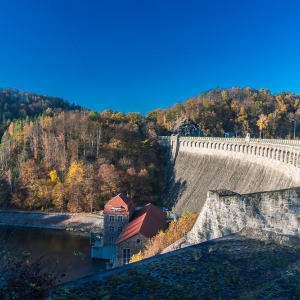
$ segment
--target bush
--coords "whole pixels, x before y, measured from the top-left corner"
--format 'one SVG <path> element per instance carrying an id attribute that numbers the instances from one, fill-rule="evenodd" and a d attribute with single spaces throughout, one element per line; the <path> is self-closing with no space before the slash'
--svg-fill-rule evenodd
<path id="1" fill-rule="evenodd" d="M 191 230 L 198 216 L 198 214 L 191 212 L 183 213 L 179 220 L 175 220 L 171 222 L 168 228 L 165 232 L 161 231 L 155 236 L 147 241 L 146 245 L 144 250 L 136 254 L 131 257 L 130 263 L 139 261 L 143 259 L 148 258 L 157 254 L 161 252 L 165 248 L 172 244 L 181 238 Z"/>
<path id="2" fill-rule="evenodd" d="M 53 288 L 57 288 L 60 284 L 60 280 L 56 276 L 55 272 L 50 272 L 46 271 L 46 265 L 43 261 L 43 257 L 36 261 L 32 262 L 29 261 L 29 254 L 24 253 L 20 259 L 15 258 L 3 252 L 1 271 L 1 277 L 2 281 L 0 285 L 0 298 L 5 300 L 16 299 L 44 299 L 49 296 L 50 293 Z M 63 277 L 64 273 L 60 276 Z"/>

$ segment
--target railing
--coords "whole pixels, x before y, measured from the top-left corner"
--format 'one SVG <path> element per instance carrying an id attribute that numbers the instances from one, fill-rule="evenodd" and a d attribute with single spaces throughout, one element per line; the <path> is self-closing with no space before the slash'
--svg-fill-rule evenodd
<path id="1" fill-rule="evenodd" d="M 274 139 L 266 139 L 252 138 L 248 141 L 245 140 L 245 138 L 231 138 L 211 137 L 181 137 L 178 139 L 183 140 L 188 140 L 209 141 L 216 141 L 237 142 L 246 143 L 244 142 L 251 143 L 272 144 L 276 144 L 293 146 L 300 147 L 300 140 L 294 140 Z M 163 140 L 170 140 L 172 136 L 158 136 L 158 139 Z"/>

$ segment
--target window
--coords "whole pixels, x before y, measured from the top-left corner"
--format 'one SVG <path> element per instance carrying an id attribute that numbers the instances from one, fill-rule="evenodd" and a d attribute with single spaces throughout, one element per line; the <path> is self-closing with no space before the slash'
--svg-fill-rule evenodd
<path id="1" fill-rule="evenodd" d="M 109 237 L 109 240 L 110 244 L 114 244 L 114 237 Z"/>
<path id="2" fill-rule="evenodd" d="M 139 246 L 141 244 L 141 240 L 139 239 L 137 239 L 136 242 Z"/>
<path id="3" fill-rule="evenodd" d="M 122 227 L 118 227 L 117 232 L 120 233 L 122 232 Z"/>
<path id="4" fill-rule="evenodd" d="M 109 229 L 109 230 L 112 234 L 114 231 L 114 226 L 110 226 Z"/>
<path id="5" fill-rule="evenodd" d="M 118 216 L 117 219 L 119 223 L 122 223 L 123 221 L 123 216 Z"/>
<path id="6" fill-rule="evenodd" d="M 130 260 L 131 256 L 131 250 L 129 249 L 123 249 L 123 264 L 128 264 Z"/>
<path id="7" fill-rule="evenodd" d="M 115 222 L 113 221 L 115 220 L 113 215 L 110 215 L 109 217 L 109 221 L 111 222 Z"/>

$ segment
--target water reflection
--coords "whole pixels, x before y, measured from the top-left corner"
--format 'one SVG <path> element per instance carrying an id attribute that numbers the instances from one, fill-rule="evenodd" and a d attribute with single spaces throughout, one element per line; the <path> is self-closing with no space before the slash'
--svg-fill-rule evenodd
<path id="1" fill-rule="evenodd" d="M 49 262 L 48 268 L 52 270 L 56 267 L 56 272 L 66 274 L 65 278 L 63 278 L 62 282 L 73 280 L 85 276 L 91 275 L 105 270 L 106 261 L 102 260 L 90 259 L 90 251 L 89 238 L 81 235 L 77 233 L 60 230 L 33 228 L 6 226 L 0 226 L 0 245 L 4 244 L 4 249 L 12 250 L 19 255 L 23 252 L 30 252 L 30 260 L 36 260 L 43 256 L 44 261 L 48 264 Z"/>

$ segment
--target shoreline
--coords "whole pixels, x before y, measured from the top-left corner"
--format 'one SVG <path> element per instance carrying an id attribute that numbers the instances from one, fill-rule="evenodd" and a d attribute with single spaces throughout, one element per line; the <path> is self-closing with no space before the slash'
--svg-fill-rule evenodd
<path id="1" fill-rule="evenodd" d="M 68 213 L 42 212 L 20 211 L 16 210 L 0 210 L 0 225 L 15 226 L 22 227 L 26 227 L 45 228 L 79 232 L 84 233 L 91 233 L 89 232 L 97 233 L 102 232 L 103 228 L 103 216 L 99 214 Z"/>

